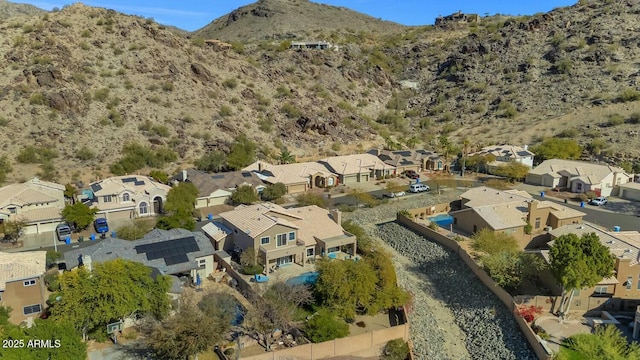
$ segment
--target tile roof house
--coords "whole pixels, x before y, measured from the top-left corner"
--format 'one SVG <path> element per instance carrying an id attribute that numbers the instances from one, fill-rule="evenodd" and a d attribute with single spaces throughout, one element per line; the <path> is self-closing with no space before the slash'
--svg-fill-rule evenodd
<path id="1" fill-rule="evenodd" d="M 0 306 L 8 306 L 12 308 L 9 319 L 10 323 L 19 324 L 25 321 L 29 327 L 33 320 L 38 317 L 45 307 L 46 293 L 43 278 L 46 268 L 46 251 L 32 251 L 30 252 L 8 253 L 0 252 Z"/>
<path id="2" fill-rule="evenodd" d="M 195 169 L 187 169 L 181 171 L 169 180 L 176 182 L 182 182 L 184 181 L 191 182 L 199 191 L 195 206 L 196 209 L 225 204 L 228 203 L 232 193 L 236 187 L 246 185 L 254 187 L 257 192 L 261 192 L 265 186 L 263 182 L 255 173 L 248 171 L 242 171 L 226 172 L 211 174 Z"/>
<path id="3" fill-rule="evenodd" d="M 358 154 L 330 157 L 318 161 L 318 163 L 323 164 L 333 173 L 338 175 L 340 184 L 350 184 L 358 182 L 364 182 L 395 173 L 397 167 L 387 164 L 376 156 L 371 154 L 366 153 L 364 154 Z"/>
<path id="4" fill-rule="evenodd" d="M 213 272 L 215 268 L 213 255 L 215 250 L 209 239 L 199 232 L 193 232 L 183 229 L 175 229 L 167 230 L 155 229 L 150 232 L 140 239 L 132 241 L 109 237 L 91 246 L 71 250 L 64 253 L 64 259 L 67 269 L 72 269 L 81 265 L 90 268 L 92 263 L 103 262 L 119 258 L 141 263 L 153 269 L 157 274 L 169 275 L 189 274 L 194 280 L 198 274 L 203 279 Z"/>
<path id="5" fill-rule="evenodd" d="M 589 191 L 593 191 L 599 196 L 610 196 L 616 187 L 633 181 L 633 175 L 627 173 L 621 168 L 603 164 L 597 164 L 586 162 L 569 160 L 551 159 L 543 162 L 529 172 L 526 177 L 526 183 L 541 186 L 547 186 L 551 188 L 567 188 L 576 193 L 581 193 Z"/>
<path id="6" fill-rule="evenodd" d="M 624 199 L 636 201 L 640 201 L 640 183 L 636 182 L 630 182 L 628 183 L 619 185 L 619 192 L 618 196 Z"/>
<path id="7" fill-rule="evenodd" d="M 304 192 L 313 188 L 322 188 L 338 185 L 338 176 L 330 171 L 326 165 L 316 162 L 307 162 L 287 164 L 273 165 L 260 160 L 242 169 L 245 171 L 249 171 L 254 173 L 265 182 L 270 184 L 283 183 L 287 189 L 288 194 Z"/>
<path id="8" fill-rule="evenodd" d="M 83 190 L 80 197 L 83 202 L 91 206 L 99 209 L 96 217 L 103 217 L 108 220 L 123 219 L 131 219 L 141 217 L 156 215 L 162 213 L 163 205 L 170 187 L 155 180 L 147 176 L 133 175 L 127 175 L 107 178 L 90 184 L 89 189 Z"/>
<path id="9" fill-rule="evenodd" d="M 511 145 L 495 145 L 484 147 L 479 151 L 468 155 L 473 156 L 477 155 L 482 156 L 490 155 L 496 158 L 495 160 L 488 163 L 487 166 L 487 172 L 493 174 L 496 168 L 507 164 L 512 161 L 515 161 L 526 165 L 531 168 L 533 167 L 534 153 L 528 150 L 528 146 L 526 145 L 522 147 Z"/>
<path id="10" fill-rule="evenodd" d="M 294 263 L 303 265 L 307 260 L 317 256 L 341 251 L 356 255 L 356 240 L 355 236 L 345 231 L 341 225 L 341 214 L 339 210 L 328 211 L 314 205 L 292 209 L 285 209 L 277 205 L 269 203 L 264 203 L 247 206 L 241 205 L 231 211 L 220 214 L 221 222 L 230 232 L 229 237 L 226 241 L 232 243 L 236 253 L 250 247 L 255 248 L 259 260 L 266 265 L 265 270 L 278 266 Z"/>
<path id="11" fill-rule="evenodd" d="M 550 201 L 536 201 L 527 192 L 514 190 L 502 191 L 482 186 L 472 189 L 460 195 L 460 210 L 449 212 L 454 219 L 454 227 L 467 233 L 472 234 L 485 228 L 506 233 L 514 236 L 522 248 L 534 246 L 533 237 L 525 233 L 526 224 L 531 224 L 531 234 L 543 233 L 548 227 L 555 228 L 568 224 L 579 223 L 586 214 Z"/>
<path id="12" fill-rule="evenodd" d="M 437 153 L 425 150 L 403 150 L 395 151 L 375 149 L 369 152 L 376 156 L 385 163 L 395 167 L 397 173 L 402 173 L 408 170 L 413 170 L 417 172 L 420 172 L 424 170 L 441 171 L 445 169 L 445 160 Z"/>
<path id="13" fill-rule="evenodd" d="M 595 296 L 623 300 L 621 301 L 613 301 L 609 306 L 616 306 L 616 302 L 621 308 L 616 310 L 629 310 L 624 308 L 631 307 L 635 310 L 640 301 L 640 231 L 610 231 L 604 230 L 592 224 L 586 222 L 581 224 L 571 224 L 554 229 L 549 232 L 551 239 L 548 245 L 552 245 L 554 240 L 563 235 L 571 233 L 581 236 L 586 234 L 595 233 L 603 245 L 607 247 L 615 258 L 615 268 L 613 277 L 605 278 L 594 287 L 589 289 L 580 289 L 574 297 L 575 301 L 586 301 L 588 297 Z M 548 251 L 543 251 L 542 254 L 546 260 L 550 260 Z M 630 304 L 634 306 L 625 306 Z"/>
<path id="14" fill-rule="evenodd" d="M 18 184 L 11 184 L 0 188 L 0 222 L 7 220 L 23 220 L 27 222 L 27 226 L 24 230 L 24 234 L 31 234 L 54 231 L 57 225 L 62 221 L 61 212 L 65 205 L 64 191 L 65 187 L 59 184 L 43 181 L 37 178 L 35 178 L 26 182 Z"/>

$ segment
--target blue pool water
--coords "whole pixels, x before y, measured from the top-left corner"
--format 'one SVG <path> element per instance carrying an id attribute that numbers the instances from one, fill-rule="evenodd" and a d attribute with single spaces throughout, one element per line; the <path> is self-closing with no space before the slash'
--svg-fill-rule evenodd
<path id="1" fill-rule="evenodd" d="M 308 272 L 300 275 L 287 280 L 285 283 L 288 285 L 314 285 L 317 281 L 319 274 L 316 272 Z"/>
<path id="2" fill-rule="evenodd" d="M 453 217 L 447 214 L 440 214 L 438 215 L 433 217 L 429 217 L 429 220 L 436 223 L 437 224 L 442 227 L 445 227 L 453 223 Z"/>

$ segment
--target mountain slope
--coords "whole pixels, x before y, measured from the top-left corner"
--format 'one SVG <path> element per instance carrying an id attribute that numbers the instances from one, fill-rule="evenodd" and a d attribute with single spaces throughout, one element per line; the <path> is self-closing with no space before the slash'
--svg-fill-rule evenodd
<path id="1" fill-rule="evenodd" d="M 7 19 L 15 16 L 26 15 L 40 15 L 46 13 L 46 11 L 32 5 L 15 3 L 4 0 L 0 0 L 0 20 Z"/>
<path id="2" fill-rule="evenodd" d="M 364 14 L 345 8 L 316 3 L 306 0 L 259 0 L 258 2 L 239 8 L 215 20 L 207 26 L 193 32 L 193 36 L 209 39 L 220 39 L 224 41 L 252 41 L 270 39 L 307 38 L 327 30 L 335 31 L 346 30 L 350 32 L 371 32 L 381 34 L 402 31 L 405 27 L 396 23 L 380 20 Z"/>

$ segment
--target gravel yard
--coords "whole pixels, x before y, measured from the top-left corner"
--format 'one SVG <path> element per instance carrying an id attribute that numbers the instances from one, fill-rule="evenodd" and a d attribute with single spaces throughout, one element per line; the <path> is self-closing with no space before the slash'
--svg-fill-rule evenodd
<path id="1" fill-rule="evenodd" d="M 412 292 L 415 297 L 413 311 L 409 316 L 411 324 L 411 337 L 417 359 L 537 359 L 506 307 L 482 284 L 456 255 L 438 244 L 430 241 L 393 222 L 397 211 L 453 200 L 461 193 L 453 190 L 441 195 L 427 194 L 393 201 L 372 209 L 361 209 L 351 213 L 345 213 L 344 217 L 364 227 L 367 232 L 375 238 L 383 240 L 393 255 L 399 284 Z"/>

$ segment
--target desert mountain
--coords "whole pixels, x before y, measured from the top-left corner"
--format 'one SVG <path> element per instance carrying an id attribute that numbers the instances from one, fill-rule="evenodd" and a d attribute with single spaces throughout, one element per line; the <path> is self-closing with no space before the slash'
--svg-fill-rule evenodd
<path id="1" fill-rule="evenodd" d="M 46 11 L 32 5 L 15 3 L 4 0 L 0 0 L 0 20 L 5 19 L 16 16 L 23 15 L 39 15 L 45 13 Z"/>
<path id="2" fill-rule="evenodd" d="M 327 31 L 336 32 L 347 30 L 354 32 L 364 31 L 368 33 L 387 34 L 405 29 L 405 27 L 396 23 L 380 20 L 364 14 L 345 8 L 316 3 L 308 0 L 259 0 L 258 2 L 239 8 L 215 20 L 208 25 L 194 32 L 194 36 L 210 39 L 219 39 L 230 42 L 237 41 L 250 41 L 276 39 L 301 39 L 305 40 L 318 35 Z"/>
<path id="3" fill-rule="evenodd" d="M 134 143 L 149 148 L 169 160 L 169 164 L 155 164 L 170 173 L 214 149 L 228 151 L 235 137 L 243 134 L 258 144 L 258 156 L 274 162 L 283 144 L 300 158 L 318 157 L 333 153 L 362 151 L 372 146 L 405 147 L 417 146 L 438 150 L 438 137 L 446 133 L 456 144 L 466 137 L 475 146 L 498 143 L 533 144 L 548 136 L 572 137 L 586 146 L 598 141 L 597 151 L 613 162 L 639 155 L 637 124 L 640 120 L 640 68 L 639 1 L 586 1 L 545 14 L 523 17 L 495 17 L 447 22 L 439 26 L 404 28 L 399 32 L 383 30 L 371 34 L 356 26 L 356 15 L 349 28 L 326 28 L 322 31 L 333 46 L 325 50 L 290 50 L 288 40 L 250 40 L 226 44 L 191 35 L 189 40 L 150 20 L 77 4 L 55 13 L 0 21 L 0 129 L 0 156 L 7 156 L 14 169 L 10 179 L 21 180 L 39 172 L 62 181 L 107 176 L 110 165 L 121 157 L 124 145 Z M 280 18 L 296 22 L 295 3 L 332 12 L 336 9 L 306 1 L 262 1 L 250 6 L 281 4 L 292 6 Z M 177 153 L 175 162 L 168 152 Z"/>

